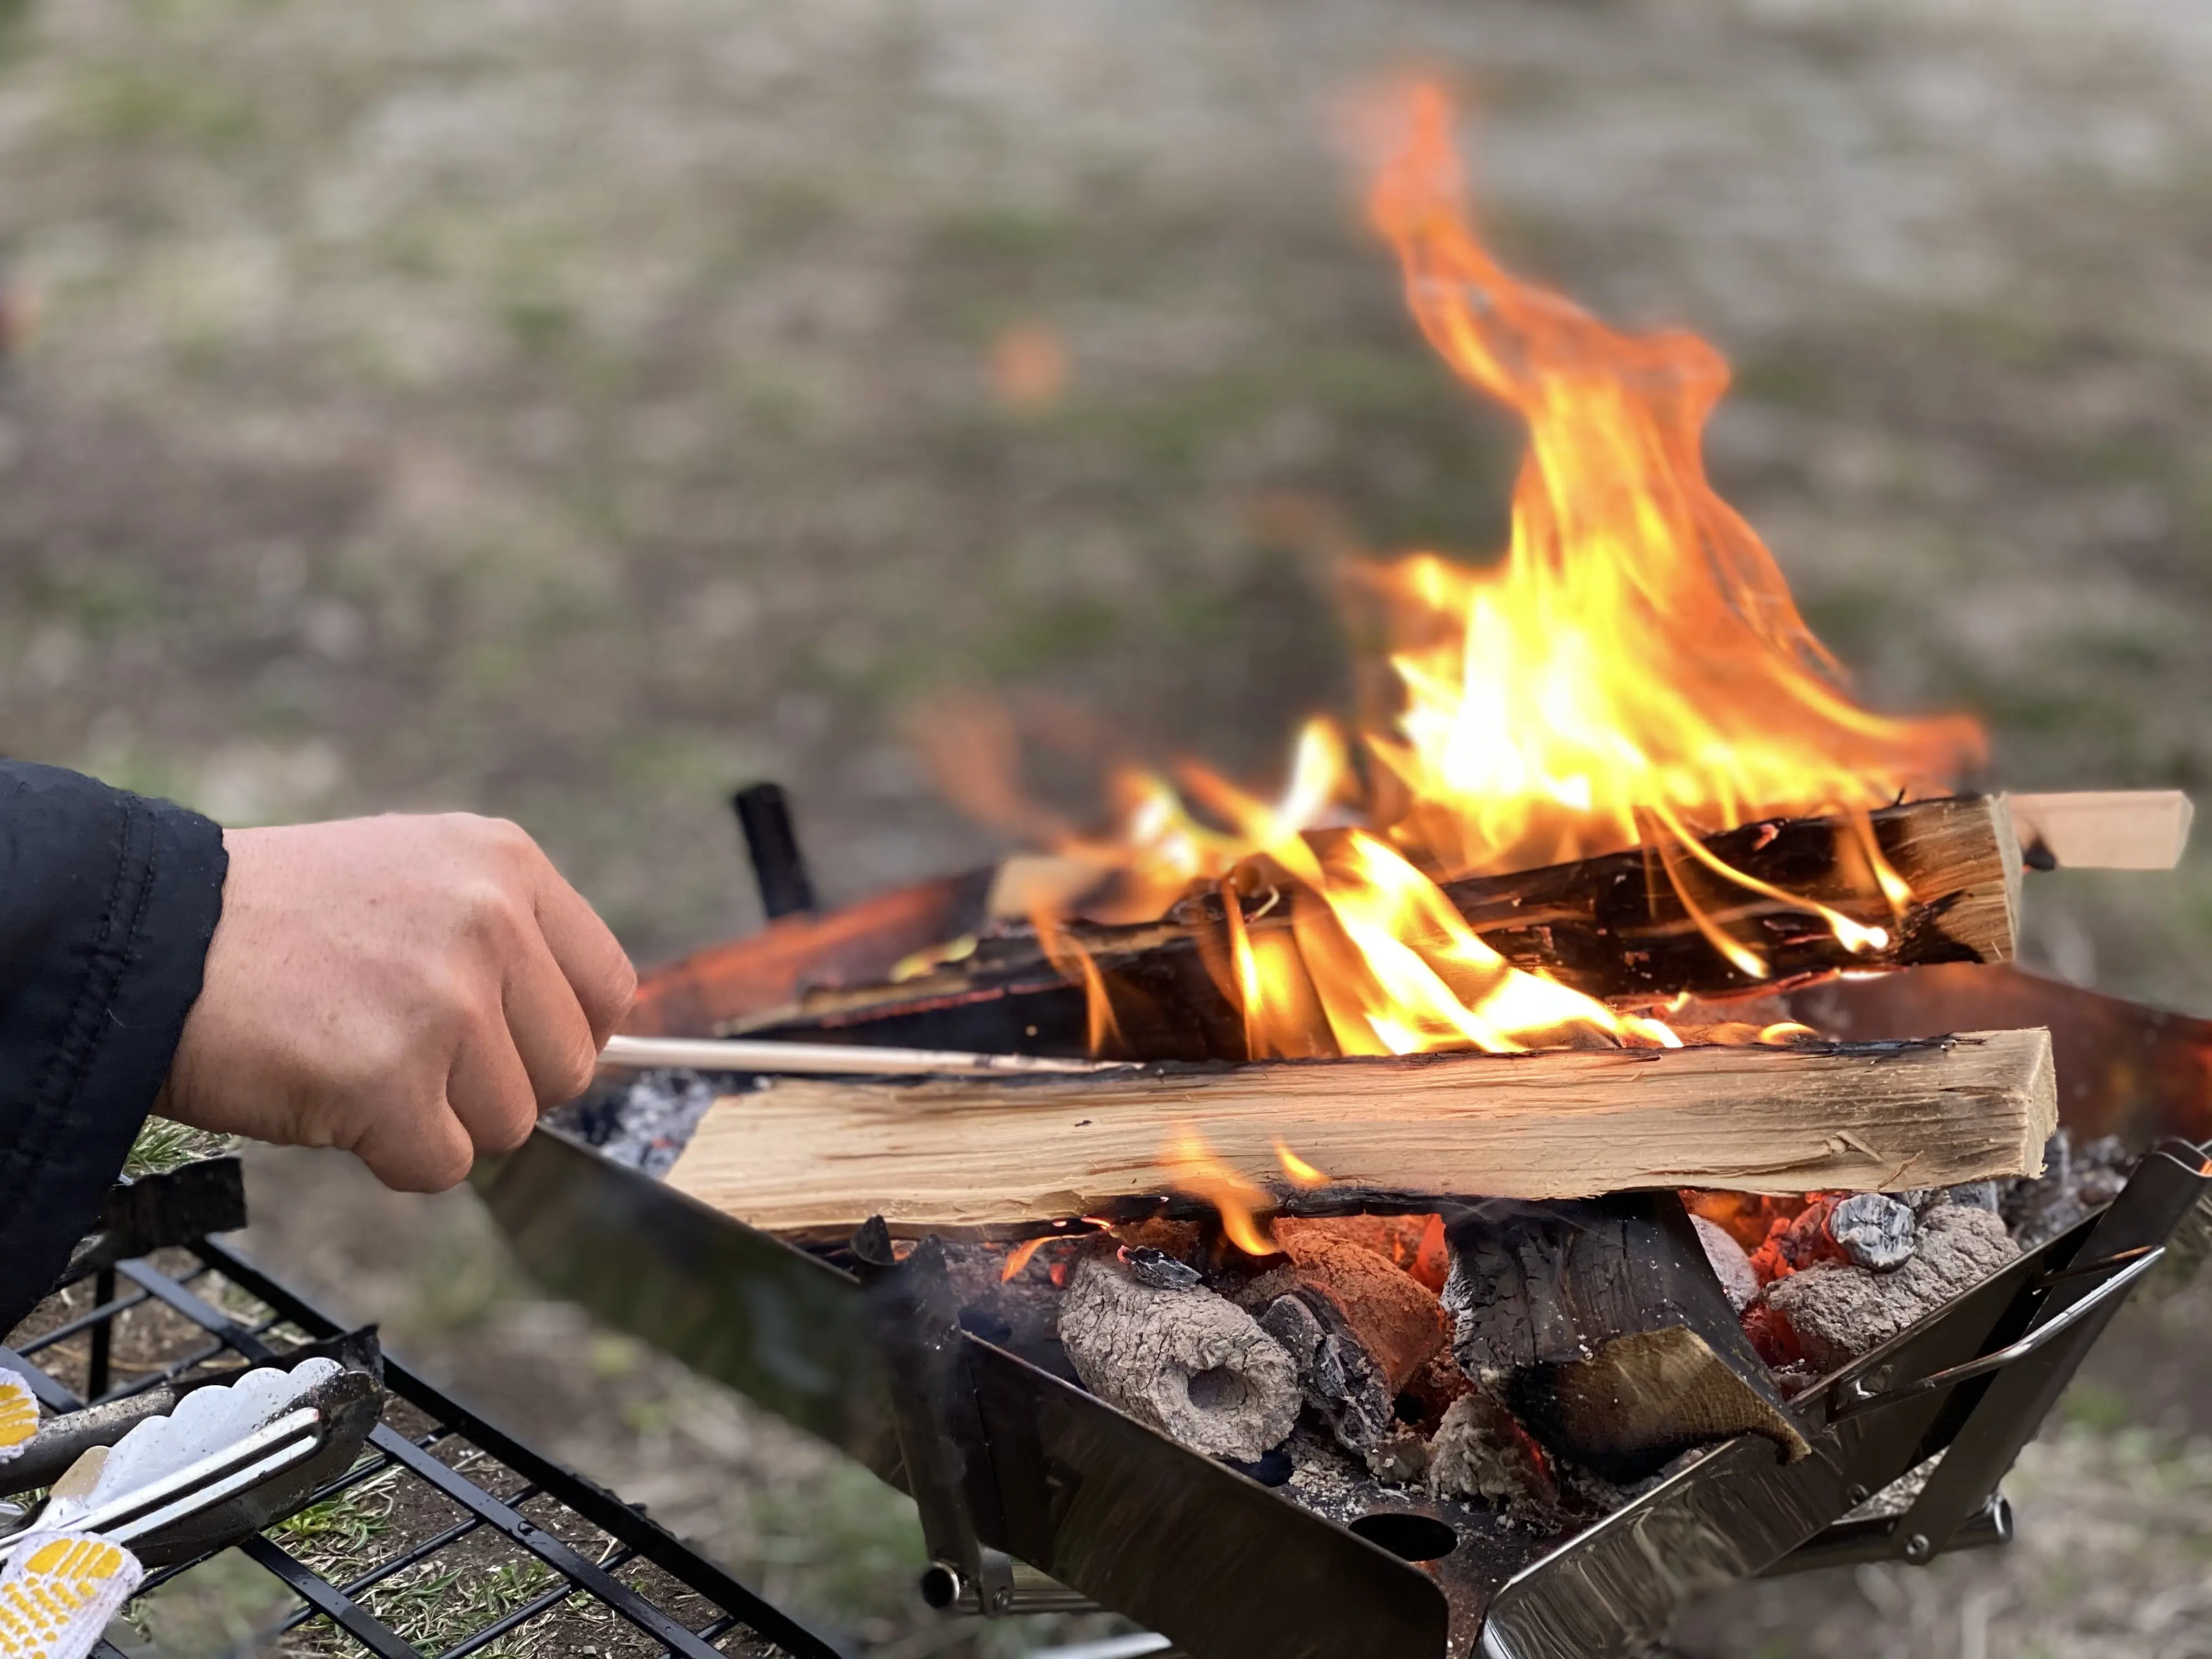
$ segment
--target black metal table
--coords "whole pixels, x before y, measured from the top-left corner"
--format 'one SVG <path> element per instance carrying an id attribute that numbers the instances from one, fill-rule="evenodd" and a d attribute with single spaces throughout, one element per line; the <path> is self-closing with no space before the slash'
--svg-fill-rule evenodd
<path id="1" fill-rule="evenodd" d="M 359 1571 L 336 1579 L 280 1525 L 233 1547 L 289 1589 L 295 1606 L 256 1637 L 271 1640 L 320 1623 L 344 1649 L 397 1659 L 467 1659 L 538 1621 L 585 1611 L 594 1623 L 596 1652 L 699 1659 L 837 1659 L 835 1644 L 691 1550 L 638 1509 L 520 1442 L 387 1358 L 386 1415 L 351 1469 L 314 1494 L 317 1505 L 368 1490 L 406 1498 L 416 1512 L 434 1510 L 441 1522 Z M 223 1245 L 204 1239 L 154 1258 L 127 1259 L 83 1279 L 91 1302 L 0 1353 L 0 1363 L 24 1376 L 50 1413 L 125 1398 L 225 1360 L 270 1361 L 306 1341 L 340 1334 L 341 1324 Z M 409 1639 L 376 1606 L 404 1583 L 459 1586 L 471 1569 L 506 1571 L 515 1604 L 489 1608 L 483 1621 L 427 1649 Z M 191 1327 L 156 1368 L 116 1381 L 115 1322 L 136 1308 L 163 1309 Z M 201 1564 L 205 1557 L 149 1573 L 141 1595 Z M 484 1564 L 486 1540 L 495 1540 L 507 1565 L 493 1570 Z M 100 1659 L 125 1659 L 118 1648 L 101 1643 Z"/>

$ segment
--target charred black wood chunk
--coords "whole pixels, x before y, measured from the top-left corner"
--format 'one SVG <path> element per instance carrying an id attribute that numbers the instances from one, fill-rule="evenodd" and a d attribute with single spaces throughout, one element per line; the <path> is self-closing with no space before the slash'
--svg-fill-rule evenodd
<path id="1" fill-rule="evenodd" d="M 1742 1329 L 1678 1196 L 1653 1192 L 1583 1202 L 1482 1204 L 1465 1210 L 1446 1226 L 1454 1264 L 1442 1300 L 1453 1322 L 1453 1352 L 1463 1370 L 1489 1381 L 1520 1420 L 1549 1449 L 1616 1481 L 1641 1480 L 1688 1449 L 1749 1431 L 1765 1436 L 1793 1459 L 1809 1449 L 1802 1429 Z"/>

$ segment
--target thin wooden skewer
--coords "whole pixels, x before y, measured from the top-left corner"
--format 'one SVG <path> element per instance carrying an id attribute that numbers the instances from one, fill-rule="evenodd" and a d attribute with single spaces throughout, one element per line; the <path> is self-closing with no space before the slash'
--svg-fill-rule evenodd
<path id="1" fill-rule="evenodd" d="M 631 1068 L 670 1067 L 775 1074 L 837 1075 L 928 1074 L 938 1075 L 1057 1075 L 1118 1072 L 1135 1069 L 1133 1063 L 1037 1056 L 747 1039 L 648 1038 L 616 1035 L 609 1040 L 599 1056 L 601 1065 Z"/>

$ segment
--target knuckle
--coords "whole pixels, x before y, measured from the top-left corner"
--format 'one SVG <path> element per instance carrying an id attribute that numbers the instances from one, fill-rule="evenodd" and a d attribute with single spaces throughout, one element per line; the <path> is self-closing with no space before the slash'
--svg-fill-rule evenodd
<path id="1" fill-rule="evenodd" d="M 540 1106 L 557 1105 L 582 1093 L 591 1084 L 597 1070 L 598 1052 L 586 1041 L 578 1044 L 561 1058 L 548 1080 L 550 1090 L 540 1097 Z"/>

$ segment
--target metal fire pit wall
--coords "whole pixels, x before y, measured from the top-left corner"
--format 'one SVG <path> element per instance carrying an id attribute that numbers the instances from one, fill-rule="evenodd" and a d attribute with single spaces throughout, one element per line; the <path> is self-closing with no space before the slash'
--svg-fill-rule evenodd
<path id="1" fill-rule="evenodd" d="M 1428 1515 L 1451 1526 L 1457 1545 L 1440 1559 L 1412 1564 L 969 1333 L 943 1326 L 915 1345 L 885 1340 L 883 1297 L 836 1266 L 714 1212 L 552 1128 L 479 1176 L 480 1188 L 525 1262 L 546 1285 L 743 1392 L 916 1493 L 935 1549 L 949 1512 L 969 1546 L 1005 1553 L 1170 1638 L 1195 1659 L 1626 1659 L 1661 1636 L 1690 1598 L 1740 1577 L 1849 1560 L 1917 1559 L 2009 1534 L 1996 1485 L 2113 1312 L 2212 1185 L 2198 1143 L 2212 1136 L 2212 1027 L 1998 969 L 1940 968 L 1817 988 L 1803 1000 L 1828 1028 L 1858 1037 L 2045 1024 L 2053 1030 L 2069 1124 L 2152 1148 L 2118 1200 L 1800 1398 L 1814 1454 L 1785 1467 L 1766 1441 L 1748 1436 L 1705 1449 L 1627 1506 L 1575 1534 L 1540 1538 L 1480 1509 L 1390 1491 L 1376 1511 Z M 789 998 L 814 972 L 865 979 L 968 896 L 943 883 L 863 906 L 882 933 L 854 915 L 780 922 L 759 939 L 694 958 L 646 1000 L 647 1024 L 692 1031 Z M 1902 1516 L 1842 1517 L 1940 1449 L 1936 1474 Z M 930 1466 L 914 1481 L 900 1454 L 902 1428 Z M 915 1440 L 917 1376 L 936 1437 Z"/>

